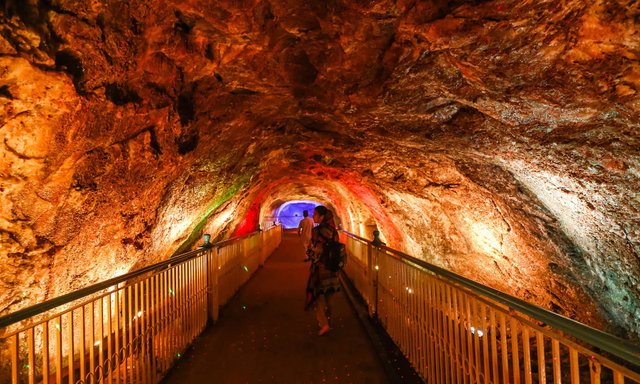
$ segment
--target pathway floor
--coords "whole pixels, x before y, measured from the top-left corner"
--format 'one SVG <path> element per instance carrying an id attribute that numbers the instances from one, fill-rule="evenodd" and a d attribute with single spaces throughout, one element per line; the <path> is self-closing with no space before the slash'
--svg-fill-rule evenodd
<path id="1" fill-rule="evenodd" d="M 297 234 L 285 231 L 280 246 L 265 264 L 221 311 L 219 321 L 204 332 L 163 381 L 167 384 L 180 383 L 227 383 L 231 384 L 252 383 L 350 383 L 389 384 L 381 363 L 356 314 L 342 291 L 332 297 L 332 325 L 334 329 L 321 337 L 317 336 L 318 327 L 313 312 L 303 310 L 308 264 L 303 262 L 304 254 Z"/>

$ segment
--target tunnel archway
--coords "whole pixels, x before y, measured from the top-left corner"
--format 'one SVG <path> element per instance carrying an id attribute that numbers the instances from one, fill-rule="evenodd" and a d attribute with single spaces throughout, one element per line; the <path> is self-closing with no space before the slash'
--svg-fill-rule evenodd
<path id="1" fill-rule="evenodd" d="M 322 204 L 316 201 L 310 200 L 291 200 L 284 203 L 278 208 L 276 209 L 275 220 L 281 223 L 284 229 L 297 228 L 301 219 L 303 218 L 303 211 L 308 211 L 309 217 L 312 217 L 314 208 Z"/>
<path id="2" fill-rule="evenodd" d="M 310 7 L 303 1 L 271 6 L 267 12 L 241 2 L 219 2 L 197 11 L 185 4 L 165 8 L 143 0 L 128 8 L 115 1 L 93 10 L 73 1 L 63 1 L 65 13 L 83 17 L 62 17 L 55 12 L 42 13 L 30 2 L 7 0 L 2 42 L 0 101 L 4 111 L 0 157 L 0 259 L 5 260 L 0 278 L 0 309 L 9 312 L 161 260 L 198 245 L 205 232 L 217 240 L 249 234 L 274 222 L 275 212 L 285 201 L 309 199 L 332 208 L 344 230 L 368 239 L 377 227 L 388 246 L 584 322 L 591 316 L 583 303 L 593 301 L 603 308 L 603 324 L 619 324 L 640 339 L 640 245 L 639 156 L 640 81 L 634 9 L 611 2 L 523 2 L 514 13 L 488 2 L 423 2 L 415 11 L 394 3 L 377 2 L 375 13 L 359 2 L 341 2 L 341 7 Z M 183 39 L 164 38 L 189 18 Z M 55 30 L 57 56 L 46 48 L 53 35 Z M 296 25 L 310 30 L 302 39 Z M 219 14 L 229 15 L 228 22 L 219 23 Z M 120 28 L 136 20 L 135 28 Z"/>

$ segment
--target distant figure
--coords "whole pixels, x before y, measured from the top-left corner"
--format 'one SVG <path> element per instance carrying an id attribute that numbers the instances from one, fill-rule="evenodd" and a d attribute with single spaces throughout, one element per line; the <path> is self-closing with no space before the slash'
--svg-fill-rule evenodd
<path id="1" fill-rule="evenodd" d="M 380 238 L 379 237 L 380 233 L 378 230 L 374 230 L 373 233 L 374 238 L 371 244 L 375 246 L 386 245 L 386 243 L 382 242 Z"/>
<path id="2" fill-rule="evenodd" d="M 323 206 L 318 206 L 314 209 L 313 222 L 320 224 L 312 230 L 312 235 L 311 244 L 307 253 L 311 260 L 310 275 L 307 283 L 305 309 L 313 306 L 319 326 L 318 336 L 322 336 L 331 330 L 329 315 L 331 311 L 330 303 L 330 299 L 333 293 L 340 290 L 340 284 L 337 273 L 330 270 L 325 266 L 323 258 L 326 245 L 332 241 L 338 241 L 338 236 L 332 212 Z"/>
<path id="3" fill-rule="evenodd" d="M 298 233 L 301 238 L 302 244 L 306 254 L 306 252 L 309 247 L 311 243 L 312 231 L 314 224 L 313 220 L 308 217 L 308 211 L 304 209 L 303 214 L 303 219 L 299 223 L 298 229 Z"/>
<path id="4" fill-rule="evenodd" d="M 211 238 L 210 234 L 205 234 L 204 233 L 203 238 L 204 241 L 202 245 L 197 248 L 200 249 L 208 249 L 213 248 L 213 244 L 210 243 L 210 238 Z"/>

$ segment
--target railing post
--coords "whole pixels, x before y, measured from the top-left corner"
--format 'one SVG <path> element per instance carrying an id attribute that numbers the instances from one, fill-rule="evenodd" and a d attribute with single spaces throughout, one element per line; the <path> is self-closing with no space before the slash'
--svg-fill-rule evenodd
<path id="1" fill-rule="evenodd" d="M 367 295 L 368 300 L 369 314 L 370 316 L 375 318 L 376 314 L 375 305 L 375 292 L 374 294 L 375 286 L 374 276 L 375 272 L 373 258 L 373 251 L 371 243 L 366 243 L 367 247 L 367 284 L 369 288 L 369 291 Z"/>
<path id="2" fill-rule="evenodd" d="M 212 313 L 211 309 L 212 301 L 212 262 L 211 257 L 212 249 L 206 252 L 205 260 L 206 280 L 207 304 L 206 302 L 207 310 L 207 319 L 212 319 Z"/>
<path id="3" fill-rule="evenodd" d="M 373 288 L 374 292 L 373 296 L 374 300 L 373 313 L 373 318 L 376 319 L 378 318 L 378 309 L 379 297 L 378 299 L 379 283 L 378 278 L 379 274 L 378 255 L 379 251 L 378 247 L 374 247 L 374 246 L 370 244 L 368 245 L 371 255 L 372 266 L 373 274 Z"/>
<path id="4" fill-rule="evenodd" d="M 369 249 L 372 255 L 371 260 L 373 264 L 374 275 L 373 276 L 373 286 L 374 292 L 373 296 L 375 301 L 374 308 L 374 318 L 378 319 L 377 318 L 378 314 L 378 288 L 379 282 L 378 278 L 379 264 L 378 255 L 379 257 L 380 250 L 379 246 L 386 244 L 380 240 L 380 233 L 376 228 L 373 232 L 373 236 L 374 238 L 371 243 L 368 243 Z"/>
<path id="5" fill-rule="evenodd" d="M 219 300 L 218 293 L 219 295 L 218 282 L 218 263 L 219 247 L 216 247 L 207 251 L 207 280 L 209 296 L 208 297 L 208 316 L 210 320 L 215 323 L 217 321 L 219 312 L 219 305 L 218 307 Z"/>
<path id="6" fill-rule="evenodd" d="M 258 246 L 259 252 L 259 263 L 261 267 L 263 267 L 265 263 L 266 255 L 266 248 L 264 239 L 265 237 L 264 233 L 265 232 L 260 229 L 258 242 L 259 242 Z"/>

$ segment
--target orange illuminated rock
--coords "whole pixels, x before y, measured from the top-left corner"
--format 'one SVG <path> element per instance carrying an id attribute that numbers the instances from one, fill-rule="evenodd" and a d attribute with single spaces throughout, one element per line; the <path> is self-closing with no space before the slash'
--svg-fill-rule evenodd
<path id="1" fill-rule="evenodd" d="M 201 1 L 197 0 L 156 2 L 148 0 L 89 2 L 70 0 L 43 2 L 7 0 L 0 18 L 0 264 L 0 311 L 1 315 L 163 259 L 196 245 L 205 231 L 220 239 L 255 229 L 289 199 L 317 200 L 335 210 L 344 229 L 368 238 L 376 227 L 388 245 L 559 313 L 633 339 L 640 333 L 640 248 L 639 189 L 640 107 L 637 23 L 631 1 L 613 2 L 415 2 Z"/>

